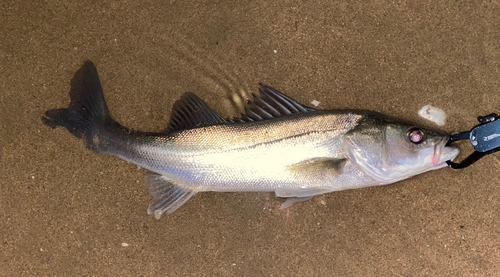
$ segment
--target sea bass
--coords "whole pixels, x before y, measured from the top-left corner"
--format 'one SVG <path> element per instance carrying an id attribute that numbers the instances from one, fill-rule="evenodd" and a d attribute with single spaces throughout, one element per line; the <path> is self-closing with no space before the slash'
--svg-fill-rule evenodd
<path id="1" fill-rule="evenodd" d="M 141 132 L 124 127 L 112 118 L 105 101 L 96 67 L 91 61 L 86 61 L 73 77 L 69 94 L 71 100 L 68 108 L 47 110 L 42 119 L 43 123 L 53 128 L 61 125 L 78 138 L 84 139 L 88 148 L 98 153 L 116 156 L 153 172 L 145 178 L 152 198 L 147 211 L 158 219 L 163 214 L 170 214 L 199 192 L 205 191 L 228 192 L 275 192 L 276 196 L 287 199 L 280 207 L 285 208 L 295 203 L 307 200 L 316 195 L 343 190 L 390 184 L 424 172 L 447 167 L 446 161 L 454 159 L 460 151 L 456 146 L 445 146 L 450 136 L 444 133 L 403 122 L 376 112 L 361 110 L 319 110 L 300 104 L 272 88 L 261 84 L 259 97 L 254 95 L 240 118 L 224 119 L 195 94 L 187 92 L 173 106 L 169 125 L 163 133 Z"/>

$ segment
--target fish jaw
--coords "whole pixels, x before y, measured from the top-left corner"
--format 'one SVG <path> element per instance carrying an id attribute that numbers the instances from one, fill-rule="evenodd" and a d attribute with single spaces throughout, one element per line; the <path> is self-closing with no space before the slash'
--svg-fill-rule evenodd
<path id="1" fill-rule="evenodd" d="M 450 146 L 446 146 L 446 145 L 450 137 L 444 137 L 437 142 L 433 147 L 426 148 L 421 150 L 418 154 L 419 158 L 417 164 L 416 162 L 415 167 L 421 168 L 425 167 L 429 167 L 429 169 L 422 172 L 447 167 L 447 161 L 452 160 L 459 154 L 460 148 L 454 145 Z"/>
<path id="2" fill-rule="evenodd" d="M 435 144 L 433 154 L 432 152 L 431 162 L 434 166 L 438 168 L 442 168 L 447 166 L 447 161 L 452 160 L 458 155 L 460 151 L 459 147 L 455 146 L 446 146 L 447 142 L 448 142 L 448 138 L 447 137 L 442 139 L 442 140 Z"/>
<path id="3" fill-rule="evenodd" d="M 448 147 L 444 147 L 441 151 L 442 151 L 440 155 L 432 155 L 431 161 L 434 166 L 435 167 L 429 170 L 443 168 L 449 166 L 446 162 L 454 159 L 459 154 L 460 150 L 457 146 L 446 146 Z"/>
<path id="4" fill-rule="evenodd" d="M 445 137 L 442 139 L 432 147 L 426 148 L 421 150 L 418 154 L 418 158 L 414 160 L 414 164 L 409 164 L 405 166 L 400 168 L 399 172 L 407 174 L 407 177 L 400 179 L 403 179 L 422 173 L 429 171 L 443 168 L 448 166 L 447 165 L 446 161 L 453 160 L 459 154 L 460 150 L 457 146 L 446 146 L 447 140 L 448 142 L 448 137 Z"/>

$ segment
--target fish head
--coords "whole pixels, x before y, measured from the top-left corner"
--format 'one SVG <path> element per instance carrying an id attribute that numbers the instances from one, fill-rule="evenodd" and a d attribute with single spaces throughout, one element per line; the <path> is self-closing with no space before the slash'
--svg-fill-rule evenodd
<path id="1" fill-rule="evenodd" d="M 428 171 L 442 168 L 447 166 L 446 161 L 454 159 L 461 150 L 455 146 L 446 146 L 449 139 L 449 135 L 441 132 L 384 117 L 380 115 L 361 120 L 359 124 L 345 135 L 347 146 L 344 155 L 350 159 L 352 163 L 367 175 L 381 184 L 389 184 Z"/>

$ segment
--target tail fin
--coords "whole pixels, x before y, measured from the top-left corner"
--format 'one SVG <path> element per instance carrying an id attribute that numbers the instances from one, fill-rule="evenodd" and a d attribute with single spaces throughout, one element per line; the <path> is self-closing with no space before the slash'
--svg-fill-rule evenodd
<path id="1" fill-rule="evenodd" d="M 75 74 L 71 82 L 70 97 L 71 101 L 68 108 L 47 110 L 42 118 L 42 122 L 46 125 L 52 128 L 59 126 L 65 127 L 70 133 L 79 138 L 90 138 L 93 130 L 97 127 L 105 123 L 114 121 L 111 117 L 103 95 L 102 89 L 96 68 L 93 62 L 87 60 L 84 64 Z"/>

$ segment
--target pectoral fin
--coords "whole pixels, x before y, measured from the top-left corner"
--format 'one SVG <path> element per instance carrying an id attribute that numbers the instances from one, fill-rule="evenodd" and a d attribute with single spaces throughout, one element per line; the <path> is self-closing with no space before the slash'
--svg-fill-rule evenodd
<path id="1" fill-rule="evenodd" d="M 306 180 L 317 179 L 323 181 L 330 180 L 339 176 L 342 172 L 342 170 L 346 163 L 347 159 L 321 158 L 315 158 L 298 163 L 288 166 L 288 169 L 294 177 L 299 178 L 306 178 Z"/>
<path id="2" fill-rule="evenodd" d="M 315 158 L 288 166 L 288 169 L 292 176 L 298 180 L 304 180 L 304 183 L 309 182 L 312 180 L 316 181 L 319 185 L 340 176 L 347 160 L 345 159 L 323 158 Z M 312 198 L 313 196 L 331 192 L 331 190 L 321 187 L 298 187 L 293 188 L 279 188 L 275 190 L 276 196 L 288 199 L 281 205 L 280 209 L 284 209 L 289 207 L 296 203 L 304 202 Z"/>
<path id="3" fill-rule="evenodd" d="M 147 212 L 149 214 L 154 214 L 155 218 L 159 219 L 164 212 L 167 215 L 172 213 L 186 202 L 198 192 L 178 186 L 174 184 L 164 176 L 157 174 L 150 174 L 146 176 L 146 182 L 149 187 L 150 193 L 153 199 L 150 202 Z"/>
<path id="4" fill-rule="evenodd" d="M 306 201 L 312 198 L 313 196 L 331 192 L 331 190 L 323 188 L 311 188 L 279 188 L 275 190 L 276 197 L 287 198 L 287 200 L 281 205 L 280 209 L 286 209 L 294 204 Z"/>

